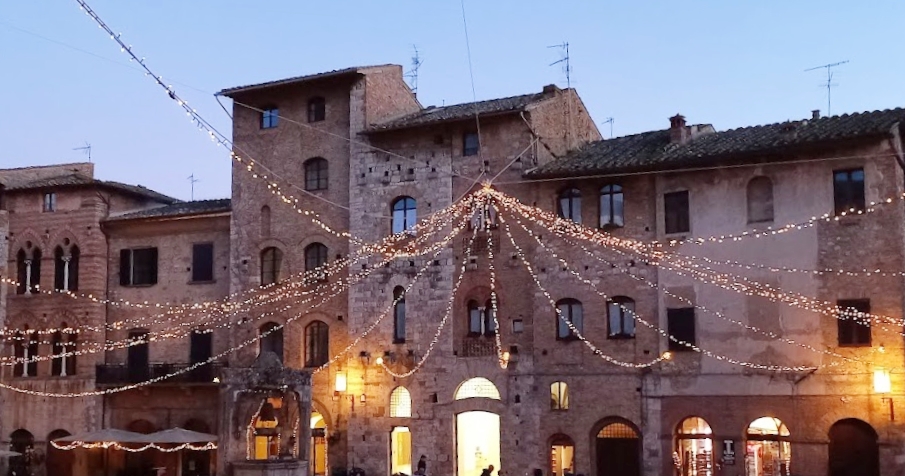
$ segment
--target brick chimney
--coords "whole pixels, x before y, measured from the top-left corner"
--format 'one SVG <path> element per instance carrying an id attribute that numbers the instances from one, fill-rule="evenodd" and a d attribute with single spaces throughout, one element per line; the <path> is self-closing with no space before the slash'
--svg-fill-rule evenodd
<path id="1" fill-rule="evenodd" d="M 557 86 L 553 84 L 549 84 L 549 85 L 544 86 L 542 92 L 545 96 L 553 97 L 554 96 L 562 90 Z"/>
<path id="2" fill-rule="evenodd" d="M 818 109 L 814 109 L 816 110 L 812 110 L 812 119 L 819 119 L 820 117 L 820 110 Z"/>
<path id="3" fill-rule="evenodd" d="M 686 124 L 685 117 L 678 113 L 676 116 L 670 118 L 670 143 L 675 144 L 683 144 L 687 142 L 690 135 Z"/>

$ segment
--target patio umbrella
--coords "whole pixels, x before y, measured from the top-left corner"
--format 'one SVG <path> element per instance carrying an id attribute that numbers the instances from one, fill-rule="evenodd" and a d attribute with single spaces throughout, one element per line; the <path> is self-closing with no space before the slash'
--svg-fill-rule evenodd
<path id="1" fill-rule="evenodd" d="M 199 444 L 214 443 L 219 439 L 216 435 L 192 431 L 176 427 L 171 429 L 164 430 L 146 435 L 142 435 L 142 443 L 167 444 L 179 445 L 186 444 Z M 177 453 L 177 476 L 182 475 L 182 450 Z"/>
<path id="2" fill-rule="evenodd" d="M 0 458 L 11 457 L 17 456 L 21 456 L 23 454 L 18 452 L 6 450 L 0 450 Z"/>
<path id="3" fill-rule="evenodd" d="M 145 435 L 128 431 L 110 428 L 107 428 L 91 432 L 64 437 L 53 440 L 54 443 L 70 444 L 75 443 L 79 443 L 81 447 L 85 444 L 108 443 L 141 443 Z M 104 449 L 104 473 L 106 474 L 108 470 L 107 465 L 108 449 Z"/>

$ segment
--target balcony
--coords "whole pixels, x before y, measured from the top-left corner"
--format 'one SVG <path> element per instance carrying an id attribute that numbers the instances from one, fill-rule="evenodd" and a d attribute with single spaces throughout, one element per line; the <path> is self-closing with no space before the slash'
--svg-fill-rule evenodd
<path id="1" fill-rule="evenodd" d="M 157 363 L 141 367 L 112 364 L 96 365 L 96 384 L 99 386 L 132 384 L 163 377 L 170 374 L 184 370 L 194 364 L 182 363 Z M 214 378 L 219 379 L 221 370 L 225 365 L 221 363 L 211 363 L 160 381 L 158 385 L 210 384 L 214 384 Z"/>
<path id="2" fill-rule="evenodd" d="M 467 338 L 463 341 L 458 353 L 458 357 L 479 357 L 496 356 L 496 348 L 495 339 L 491 336 L 484 336 L 486 337 L 471 338 Z"/>

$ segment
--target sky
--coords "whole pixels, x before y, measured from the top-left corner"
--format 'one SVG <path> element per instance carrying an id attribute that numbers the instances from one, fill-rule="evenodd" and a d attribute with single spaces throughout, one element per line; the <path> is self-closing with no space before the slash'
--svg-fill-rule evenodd
<path id="1" fill-rule="evenodd" d="M 720 130 L 810 117 L 812 109 L 827 110 L 826 70 L 804 71 L 811 67 L 848 60 L 834 70 L 832 112 L 838 114 L 905 106 L 905 62 L 900 60 L 901 19 L 905 17 L 905 2 L 892 0 L 863 3 L 839 0 L 732 2 L 722 0 L 681 2 L 464 0 L 474 85 L 472 89 L 461 0 L 328 1 L 276 0 L 256 2 L 234 0 L 156 1 L 95 0 L 88 3 L 160 75 L 205 118 L 228 135 L 232 123 L 212 94 L 224 88 L 354 66 L 394 63 L 410 68 L 414 44 L 421 55 L 418 96 L 424 106 L 449 104 L 538 92 L 547 84 L 567 85 L 562 65 L 549 65 L 562 58 L 562 50 L 548 46 L 569 42 L 571 80 L 603 134 L 619 136 L 668 127 L 670 116 L 681 112 L 691 124 L 708 123 Z M 229 197 L 231 163 L 227 151 L 215 145 L 189 121 L 183 111 L 144 75 L 72 0 L 31 0 L 5 3 L 0 22 L 0 168 L 86 161 L 86 152 L 75 149 L 90 143 L 97 178 L 140 184 L 181 199 L 191 199 L 190 174 L 196 178 L 194 199 Z"/>

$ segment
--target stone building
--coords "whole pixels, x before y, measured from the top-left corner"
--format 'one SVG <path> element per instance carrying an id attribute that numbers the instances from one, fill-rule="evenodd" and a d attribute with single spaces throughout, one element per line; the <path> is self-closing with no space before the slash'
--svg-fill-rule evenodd
<path id="1" fill-rule="evenodd" d="M 902 109 L 717 131 L 712 125 L 689 125 L 677 114 L 663 130 L 603 140 L 575 90 L 546 86 L 530 94 L 444 107 L 423 107 L 407 87 L 398 64 L 346 69 L 223 90 L 233 101 L 234 156 L 231 200 L 182 203 L 142 188 L 95 180 L 87 164 L 0 171 L 9 219 L 8 270 L 16 277 L 35 247 L 50 270 L 59 240 L 79 244 L 78 287 L 114 301 L 107 305 L 7 288 L 7 327 L 53 329 L 71 321 L 82 327 L 127 322 L 115 330 L 77 333 L 78 342 L 135 339 L 172 329 L 179 315 L 114 303 L 188 303 L 249 295 L 262 286 L 285 300 L 258 302 L 240 315 L 216 316 L 202 326 L 178 326 L 178 336 L 107 353 L 78 356 L 75 377 L 54 374 L 66 365 L 40 362 L 34 372 L 3 366 L 3 383 L 50 391 L 107 389 L 162 376 L 264 336 L 211 365 L 143 388 L 99 397 L 61 401 L 5 392 L 0 435 L 15 447 L 25 429 L 41 447 L 53 431 L 116 428 L 145 432 L 177 426 L 241 437 L 242 423 L 220 411 L 229 386 L 220 382 L 220 367 L 249 368 L 272 353 L 287 367 L 312 372 L 312 414 L 294 451 L 309 458 L 309 474 L 339 476 L 355 467 L 372 474 L 412 473 L 424 454 L 429 474 L 475 476 L 490 463 L 509 475 L 582 473 L 594 476 L 651 475 L 895 474 L 905 454 L 905 436 L 894 411 L 901 398 L 903 268 L 905 237 L 902 220 Z M 384 262 L 382 253 L 359 260 L 358 247 L 409 230 L 405 243 L 435 242 L 454 228 L 451 218 L 431 230 L 411 227 L 489 182 L 522 203 L 606 233 L 608 246 L 585 252 L 577 239 L 540 226 L 551 214 L 524 219 L 504 210 L 486 217 L 489 227 L 472 224 L 437 252 Z M 837 305 L 892 318 L 869 327 L 848 315 L 822 315 L 809 309 L 835 310 Z M 229 474 L 227 454 L 192 464 L 200 474 Z M 71 473 L 60 472 L 48 451 L 45 474 L 83 474 L 97 462 L 76 457 Z M 249 439 L 248 456 L 265 458 L 284 451 Z M 12 339 L 7 355 L 32 355 L 34 349 Z M 491 268 L 494 272 L 499 312 L 491 311 Z M 62 212 L 40 211 L 50 192 Z M 334 290 L 326 301 L 310 301 L 310 291 Z M 137 466 L 142 456 L 116 460 L 118 467 Z M 347 259 L 352 263 L 324 273 L 321 266 Z M 63 347 L 52 342 L 38 344 L 41 354 Z M 451 315 L 442 334 L 434 335 L 449 307 Z M 622 246 L 624 238 L 649 243 L 649 247 Z M 174 464 L 164 457 L 144 456 L 165 467 Z M 496 327 L 505 357 L 497 353 Z M 574 328 L 557 319 L 557 308 Z"/>

